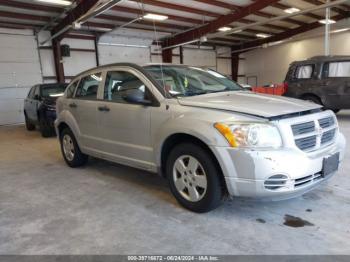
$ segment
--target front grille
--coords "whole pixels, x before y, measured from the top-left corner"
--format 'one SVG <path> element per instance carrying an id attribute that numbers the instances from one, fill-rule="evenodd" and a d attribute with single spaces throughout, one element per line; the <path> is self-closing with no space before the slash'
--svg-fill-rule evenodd
<path id="1" fill-rule="evenodd" d="M 302 138 L 300 139 L 296 139 L 295 142 L 298 148 L 300 148 L 302 150 L 306 150 L 312 148 L 314 148 L 316 145 L 316 136 L 311 136 L 309 137 Z"/>
<path id="2" fill-rule="evenodd" d="M 318 121 L 321 128 L 327 128 L 333 126 L 335 123 L 334 117 L 325 117 L 327 118 L 323 118 Z"/>
<path id="3" fill-rule="evenodd" d="M 299 135 L 315 131 L 315 125 L 314 121 L 310 121 L 312 122 L 308 122 L 299 124 L 292 125 L 292 130 L 294 135 Z"/>
<path id="4" fill-rule="evenodd" d="M 318 114 L 314 114 L 314 119 L 309 119 L 304 122 L 299 122 L 291 125 L 292 132 L 294 136 L 295 145 L 301 150 L 308 152 L 330 145 L 335 139 L 337 132 L 337 124 L 336 120 L 334 116 L 318 117 Z"/>
<path id="5" fill-rule="evenodd" d="M 294 187 L 297 188 L 308 185 L 309 184 L 313 182 L 315 182 L 321 179 L 322 179 L 322 177 L 321 173 L 315 173 L 317 174 L 307 176 L 300 178 L 294 180 Z"/>
<path id="6" fill-rule="evenodd" d="M 330 130 L 326 132 L 324 132 L 321 139 L 321 143 L 322 145 L 328 143 L 332 141 L 335 136 L 336 130 L 337 129 L 334 129 Z"/>

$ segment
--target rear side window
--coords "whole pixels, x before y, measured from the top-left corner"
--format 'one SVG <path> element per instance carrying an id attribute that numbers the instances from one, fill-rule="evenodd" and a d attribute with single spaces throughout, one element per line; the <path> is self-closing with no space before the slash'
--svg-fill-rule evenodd
<path id="1" fill-rule="evenodd" d="M 299 66 L 296 68 L 295 77 L 297 79 L 308 79 L 312 78 L 312 77 L 314 70 L 315 66 L 312 64 L 308 64 L 310 65 L 303 65 Z"/>
<path id="2" fill-rule="evenodd" d="M 67 99 L 68 98 L 72 98 L 74 94 L 74 92 L 78 84 L 79 80 L 74 81 L 67 89 L 66 94 Z"/>
<path id="3" fill-rule="evenodd" d="M 75 95 L 75 98 L 94 100 L 97 98 L 97 94 L 99 85 L 102 80 L 101 73 L 96 73 L 87 76 L 81 79 Z"/>
<path id="4" fill-rule="evenodd" d="M 325 63 L 323 69 L 323 76 L 326 77 L 350 77 L 350 61 L 344 61 L 340 62 L 333 62 Z"/>

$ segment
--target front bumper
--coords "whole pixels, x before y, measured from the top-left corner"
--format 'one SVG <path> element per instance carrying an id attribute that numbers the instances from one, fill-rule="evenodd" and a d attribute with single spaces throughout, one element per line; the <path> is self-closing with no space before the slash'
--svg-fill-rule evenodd
<path id="1" fill-rule="evenodd" d="M 291 198 L 303 194 L 312 189 L 322 182 L 332 177 L 334 173 L 324 178 L 320 174 L 322 170 L 324 158 L 328 157 L 336 153 L 340 152 L 340 162 L 344 157 L 346 141 L 343 135 L 339 133 L 334 143 L 330 146 L 316 152 L 306 153 L 296 148 L 286 148 L 275 150 L 263 151 L 236 149 L 228 147 L 211 147 L 218 160 L 224 175 L 227 188 L 230 195 L 235 196 L 264 199 L 271 199 L 275 200 Z M 265 181 L 272 176 L 281 175 L 287 179 L 285 186 L 271 190 L 265 186 Z"/>

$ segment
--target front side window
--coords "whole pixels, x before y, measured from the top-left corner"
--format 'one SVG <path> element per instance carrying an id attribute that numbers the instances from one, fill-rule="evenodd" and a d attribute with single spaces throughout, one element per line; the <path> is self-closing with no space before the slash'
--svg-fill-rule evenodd
<path id="1" fill-rule="evenodd" d="M 312 77 L 314 70 L 314 65 L 313 65 L 309 64 L 311 65 L 306 65 L 298 66 L 296 70 L 296 78 L 299 79 L 308 79 L 312 78 Z"/>
<path id="2" fill-rule="evenodd" d="M 195 67 L 177 66 L 163 66 L 154 65 L 150 66 L 146 66 L 145 68 L 165 90 L 165 91 L 173 96 L 191 96 L 210 93 L 229 91 L 238 91 L 243 89 L 239 85 L 226 77 L 212 70 L 207 70 Z"/>
<path id="3" fill-rule="evenodd" d="M 326 63 L 324 66 L 323 75 L 326 77 L 350 77 L 350 61 L 345 61 L 341 62 L 334 62 Z"/>
<path id="4" fill-rule="evenodd" d="M 140 99 L 147 99 L 148 95 L 148 91 L 146 92 L 147 89 L 144 84 L 138 77 L 131 73 L 124 71 L 112 71 L 107 73 L 104 92 L 104 100 L 111 101 L 119 103 L 128 103 L 126 99 L 126 95 L 130 92 L 137 92 Z"/>
<path id="5" fill-rule="evenodd" d="M 83 77 L 80 82 L 75 95 L 75 98 L 85 99 L 90 100 L 94 100 L 97 98 L 97 94 L 99 85 L 102 80 L 101 73 L 96 73 Z"/>
<path id="6" fill-rule="evenodd" d="M 35 92 L 36 86 L 33 86 L 30 90 L 28 94 L 28 98 L 33 99 L 34 98 L 34 94 Z"/>
<path id="7" fill-rule="evenodd" d="M 74 94 L 74 92 L 78 84 L 79 80 L 74 81 L 67 89 L 66 94 L 67 99 L 68 98 L 72 98 Z"/>

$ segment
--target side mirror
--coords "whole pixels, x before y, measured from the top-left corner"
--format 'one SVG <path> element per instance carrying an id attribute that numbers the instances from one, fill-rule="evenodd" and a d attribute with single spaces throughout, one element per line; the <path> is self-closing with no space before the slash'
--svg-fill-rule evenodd
<path id="1" fill-rule="evenodd" d="M 36 100 L 40 101 L 41 100 L 39 95 L 37 93 L 34 97 L 34 100 Z"/>
<path id="2" fill-rule="evenodd" d="M 124 97 L 123 95 L 123 99 L 128 102 L 128 103 L 146 105 L 144 106 L 152 105 L 152 101 L 148 100 L 145 99 L 145 93 L 142 91 L 138 89 L 128 89 L 130 90 L 126 90 L 126 93 Z"/>

